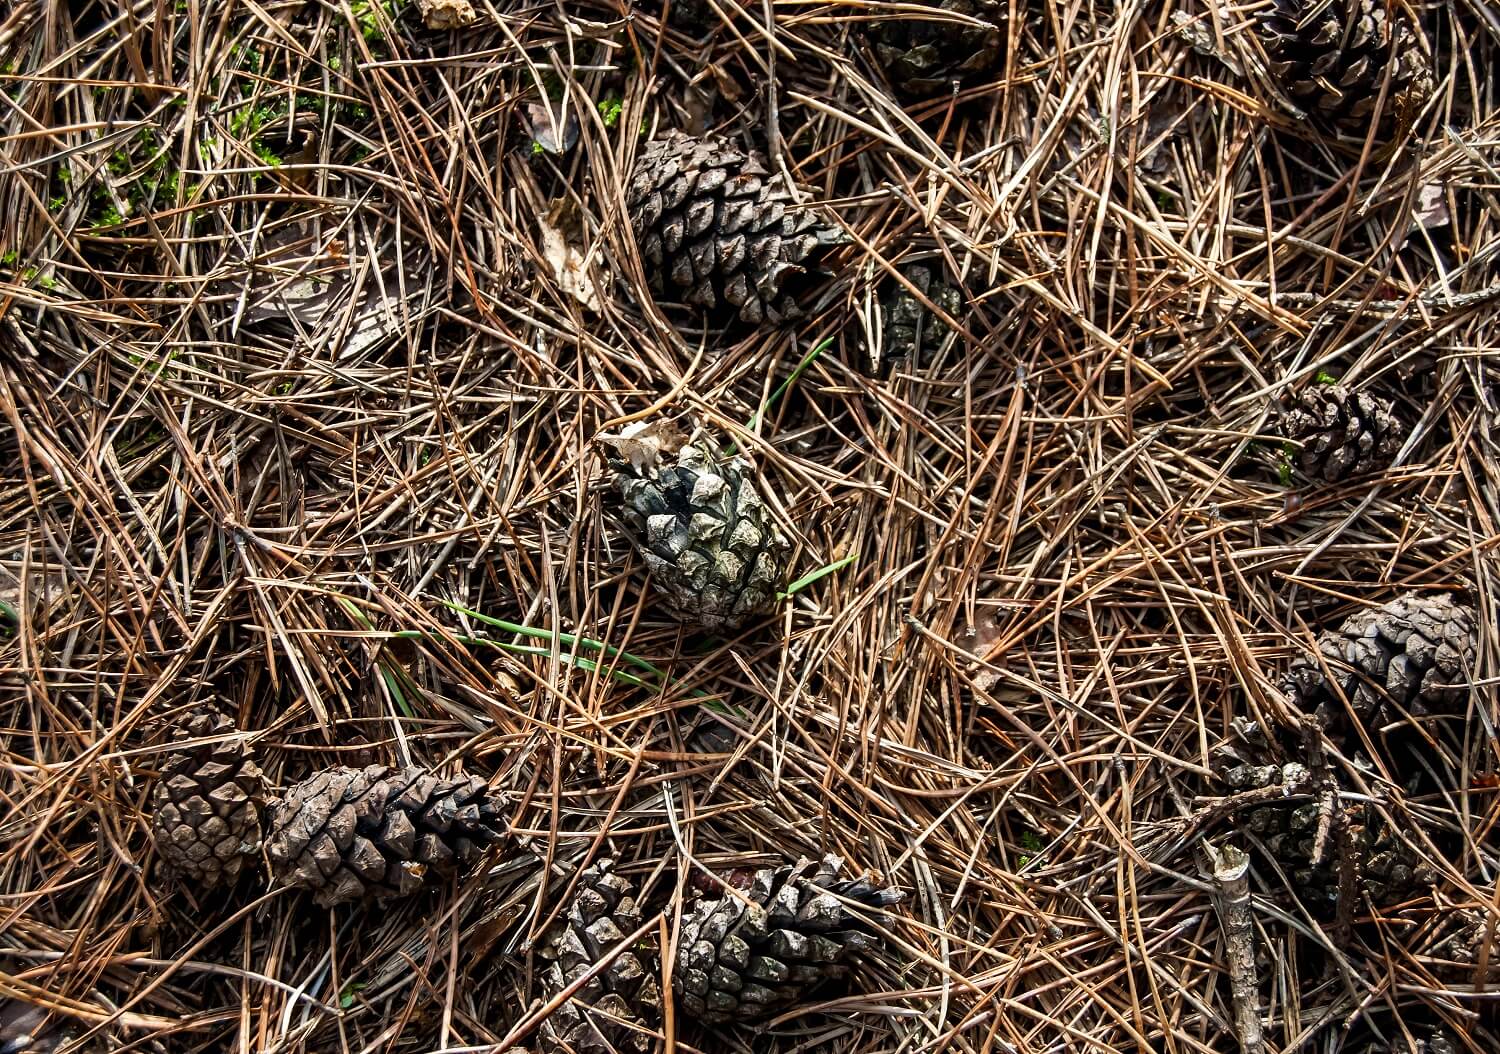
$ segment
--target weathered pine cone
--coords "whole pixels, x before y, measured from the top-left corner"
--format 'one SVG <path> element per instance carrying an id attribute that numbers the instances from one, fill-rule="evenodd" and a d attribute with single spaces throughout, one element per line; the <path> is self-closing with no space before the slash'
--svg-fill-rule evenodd
<path id="1" fill-rule="evenodd" d="M 1334 484 L 1350 476 L 1382 470 L 1389 467 L 1405 438 L 1405 431 L 1392 412 L 1391 403 L 1368 393 L 1352 391 L 1341 385 L 1318 385 L 1307 388 L 1279 416 L 1279 433 L 1300 445 L 1296 455 L 1298 468 L 1309 477 Z"/>

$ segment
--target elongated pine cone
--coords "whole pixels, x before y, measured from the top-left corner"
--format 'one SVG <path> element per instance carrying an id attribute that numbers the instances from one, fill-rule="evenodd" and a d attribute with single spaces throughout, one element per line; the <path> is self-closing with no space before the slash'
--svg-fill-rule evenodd
<path id="1" fill-rule="evenodd" d="M 711 631 L 732 630 L 771 607 L 785 579 L 790 548 L 756 490 L 750 464 L 740 457 L 719 458 L 709 442 L 688 443 L 665 426 L 651 425 L 603 440 L 615 449 L 611 458 L 615 485 L 624 501 L 623 514 L 643 559 L 677 616 Z"/>
<path id="2" fill-rule="evenodd" d="M 839 879 L 843 861 L 831 854 L 815 865 L 805 858 L 794 865 L 756 871 L 745 893 L 700 901 L 684 919 L 674 972 L 674 986 L 681 1005 L 691 1017 L 708 1025 L 758 1021 L 800 1002 L 820 983 L 847 975 L 850 956 L 879 942 L 865 918 L 854 916 L 838 897 L 878 911 L 902 899 L 895 889 L 878 889 L 865 879 Z"/>
<path id="3" fill-rule="evenodd" d="M 499 801 L 478 777 L 439 778 L 418 767 L 399 769 L 373 764 L 364 768 L 337 767 L 321 771 L 293 786 L 282 799 L 273 802 L 267 851 L 277 877 L 287 884 L 311 890 L 317 903 L 326 907 L 368 898 L 382 900 L 414 893 L 430 878 L 446 876 L 472 861 L 485 847 L 503 837 L 506 825 L 500 814 Z"/>
<path id="4" fill-rule="evenodd" d="M 1351 391 L 1342 385 L 1319 385 L 1309 387 L 1280 415 L 1279 430 L 1284 437 L 1299 444 L 1297 459 L 1299 469 L 1307 476 L 1335 484 L 1349 476 L 1385 469 L 1390 465 L 1405 438 L 1404 431 L 1392 412 L 1391 404 L 1368 393 Z"/>
<path id="5" fill-rule="evenodd" d="M 920 5 L 933 11 L 933 18 L 904 11 L 899 16 L 880 20 L 872 31 L 876 57 L 896 89 L 907 96 L 922 96 L 951 91 L 955 85 L 972 83 L 995 70 L 1003 54 L 1004 38 L 1001 23 L 1007 12 L 1007 5 L 996 0 L 935 0 Z"/>
<path id="6" fill-rule="evenodd" d="M 539 1029 L 539 1047 L 543 1054 L 607 1054 L 650 1051 L 661 1028 L 662 1009 L 661 994 L 650 955 L 628 947 L 552 1012 Z M 583 872 L 563 923 L 551 932 L 538 952 L 550 962 L 542 979 L 548 1001 L 597 966 L 601 960 L 642 924 L 631 883 L 615 873 L 612 860 L 600 860 Z"/>
<path id="7" fill-rule="evenodd" d="M 627 199 L 637 241 L 653 288 L 662 295 L 675 289 L 686 303 L 716 314 L 730 314 L 747 324 L 777 323 L 800 315 L 793 298 L 782 290 L 787 277 L 804 272 L 803 263 L 817 248 L 836 242 L 838 235 L 810 210 L 794 208 L 791 194 L 780 175 L 771 175 L 762 159 L 719 137 L 696 138 L 676 131 L 643 146 L 628 184 Z"/>
<path id="8" fill-rule="evenodd" d="M 1308 655 L 1295 662 L 1282 682 L 1282 691 L 1296 707 L 1317 717 L 1325 726 L 1336 726 L 1345 711 L 1340 695 L 1348 700 L 1360 722 L 1377 729 L 1407 712 L 1416 715 L 1462 711 L 1469 699 L 1477 646 L 1475 612 L 1448 594 L 1429 595 L 1406 593 L 1377 608 L 1363 610 L 1350 617 L 1337 631 L 1325 632 L 1317 639 L 1321 659 Z M 1332 683 L 1323 672 L 1326 664 Z"/>
<path id="9" fill-rule="evenodd" d="M 1383 83 L 1389 78 L 1384 114 L 1393 115 L 1390 124 L 1394 133 L 1402 135 L 1433 90 L 1431 69 L 1405 7 L 1376 0 L 1275 0 L 1260 16 L 1258 27 L 1270 64 L 1270 70 L 1293 103 L 1324 125 L 1363 137 L 1373 119 Z"/>
<path id="10" fill-rule="evenodd" d="M 179 747 L 169 757 L 153 791 L 151 829 L 160 856 L 179 877 L 206 889 L 235 882 L 262 845 L 261 811 L 266 781 L 252 757 L 252 749 L 239 738 L 234 721 L 216 709 L 202 708 L 190 712 L 171 732 L 174 742 L 213 741 Z"/>

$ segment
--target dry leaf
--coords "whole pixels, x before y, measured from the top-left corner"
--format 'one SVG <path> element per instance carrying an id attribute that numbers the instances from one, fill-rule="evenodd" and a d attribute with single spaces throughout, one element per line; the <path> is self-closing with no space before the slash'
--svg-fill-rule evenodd
<path id="1" fill-rule="evenodd" d="M 1437 184 L 1426 184 L 1420 188 L 1417 202 L 1412 214 L 1413 225 L 1429 230 L 1450 225 L 1451 219 L 1444 186 Z"/>
<path id="2" fill-rule="evenodd" d="M 599 441 L 611 447 L 621 459 L 628 461 L 636 472 L 646 474 L 652 472 L 664 454 L 673 455 L 684 446 L 688 437 L 671 422 L 663 419 L 656 419 L 646 422 L 637 422 L 628 426 L 618 435 L 599 435 Z"/>
<path id="3" fill-rule="evenodd" d="M 556 118 L 546 101 L 530 100 L 524 104 L 520 112 L 520 118 L 532 142 L 544 152 L 554 155 L 563 155 L 576 144 L 580 134 L 580 124 L 577 114 L 570 109 L 563 123 L 563 127 L 559 135 Z"/>
<path id="4" fill-rule="evenodd" d="M 470 0 L 417 0 L 417 5 L 427 28 L 434 30 L 444 30 L 461 28 L 473 24 L 478 18 Z"/>
<path id="5" fill-rule="evenodd" d="M 589 275 L 585 256 L 568 233 L 581 227 L 572 211 L 577 207 L 566 199 L 558 199 L 539 221 L 543 254 L 561 288 L 587 309 L 597 312 L 601 307 L 597 291 Z"/>
<path id="6" fill-rule="evenodd" d="M 1174 11 L 1171 17 L 1179 37 L 1189 44 L 1195 52 L 1203 56 L 1216 59 L 1237 75 L 1243 76 L 1243 71 L 1238 60 L 1221 49 L 1219 41 L 1211 26 L 1202 18 L 1193 16 L 1183 11 Z"/>

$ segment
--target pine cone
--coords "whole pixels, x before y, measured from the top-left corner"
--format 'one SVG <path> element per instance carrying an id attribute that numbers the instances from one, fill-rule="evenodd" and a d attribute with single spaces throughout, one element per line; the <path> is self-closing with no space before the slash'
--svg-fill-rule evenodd
<path id="1" fill-rule="evenodd" d="M 189 713 L 172 731 L 172 739 L 179 743 L 211 739 L 215 741 L 179 748 L 169 758 L 153 791 L 152 833 L 161 858 L 180 878 L 206 889 L 237 881 L 247 861 L 259 851 L 262 839 L 260 811 L 265 789 L 264 775 L 252 759 L 252 749 L 239 738 L 233 720 L 216 710 L 202 707 Z"/>
<path id="2" fill-rule="evenodd" d="M 796 210 L 781 176 L 771 176 L 763 161 L 719 137 L 694 138 L 677 131 L 643 146 L 629 183 L 627 198 L 636 238 L 651 281 L 658 294 L 675 289 L 687 303 L 717 314 L 730 313 L 746 324 L 777 323 L 800 315 L 793 298 L 783 292 L 783 284 L 818 247 L 837 241 L 836 231 L 820 224 L 811 210 Z"/>
<path id="3" fill-rule="evenodd" d="M 1382 470 L 1388 467 L 1401 447 L 1404 436 L 1388 402 L 1365 392 L 1353 392 L 1343 386 L 1319 384 L 1306 389 L 1291 407 L 1281 412 L 1279 424 L 1280 434 L 1300 445 L 1297 458 L 1299 469 L 1309 477 L 1334 484 L 1352 475 Z"/>
<path id="4" fill-rule="evenodd" d="M 282 800 L 273 802 L 267 851 L 279 880 L 314 891 L 316 903 L 326 907 L 367 898 L 382 900 L 415 893 L 430 875 L 445 876 L 473 860 L 484 847 L 501 838 L 505 830 L 497 799 L 477 776 L 441 779 L 416 766 L 399 770 L 380 764 L 363 768 L 337 767 L 320 772 L 293 786 Z"/>
<path id="5" fill-rule="evenodd" d="M 1358 718 L 1369 728 L 1379 728 L 1400 717 L 1403 711 L 1417 716 L 1462 710 L 1469 698 L 1477 645 L 1475 612 L 1448 594 L 1428 595 L 1407 592 L 1379 608 L 1362 610 L 1349 618 L 1337 632 L 1324 632 L 1317 642 L 1323 662 L 1309 656 L 1296 661 L 1282 682 L 1282 690 L 1294 706 L 1317 717 L 1325 727 L 1336 727 L 1345 711 L 1341 697 L 1348 700 Z M 1325 664 L 1336 683 L 1330 683 L 1323 671 Z"/>
<path id="6" fill-rule="evenodd" d="M 1374 109 L 1388 74 L 1390 79 L 1384 113 L 1392 115 L 1393 134 L 1403 134 L 1434 88 L 1429 63 L 1404 7 L 1388 6 L 1385 0 L 1277 0 L 1261 15 L 1258 25 L 1273 74 L 1293 103 L 1329 128 L 1340 129 L 1363 138 L 1375 113 Z"/>
<path id="7" fill-rule="evenodd" d="M 720 460 L 709 443 L 685 444 L 668 426 L 657 424 L 629 431 L 624 436 L 604 438 L 614 447 L 615 484 L 624 501 L 623 515 L 646 565 L 678 616 L 712 631 L 732 630 L 771 607 L 785 578 L 789 547 L 756 491 L 747 462 L 737 456 Z"/>
<path id="8" fill-rule="evenodd" d="M 837 856 L 825 856 L 818 866 L 803 858 L 797 865 L 756 871 L 745 894 L 700 901 L 683 921 L 673 979 L 679 1001 L 691 1017 L 710 1025 L 761 1020 L 800 1001 L 821 982 L 847 975 L 850 954 L 875 946 L 878 939 L 863 920 L 850 913 L 837 897 L 880 910 L 902 898 L 894 889 L 878 890 L 865 879 L 839 880 L 842 862 Z"/>
<path id="9" fill-rule="evenodd" d="M 876 57 L 895 89 L 908 96 L 921 96 L 952 91 L 955 85 L 971 83 L 996 70 L 1004 49 L 1004 34 L 1000 26 L 1008 8 L 996 0 L 942 0 L 922 5 L 933 10 L 938 17 L 923 18 L 906 13 L 878 22 L 871 33 Z"/>
<path id="10" fill-rule="evenodd" d="M 632 948 L 623 951 L 546 1018 L 539 1031 L 539 1048 L 545 1054 L 613 1054 L 617 1051 L 643 1054 L 654 1046 L 654 1035 L 660 1031 L 662 1011 L 661 996 L 651 960 Z M 642 924 L 631 883 L 613 872 L 613 861 L 601 860 L 583 872 L 564 923 L 550 934 L 539 952 L 550 963 L 542 979 L 548 1001 L 595 967 L 600 960 Z"/>
<path id="11" fill-rule="evenodd" d="M 1288 877 L 1301 903 L 1316 915 L 1331 915 L 1338 903 L 1341 869 L 1353 868 L 1356 887 L 1377 906 L 1394 904 L 1433 884 L 1438 876 L 1422 854 L 1387 824 L 1375 808 L 1346 798 L 1341 787 L 1320 856 L 1317 843 L 1323 805 L 1306 766 L 1298 762 L 1277 765 L 1258 748 L 1241 744 L 1227 765 L 1221 766 L 1220 778 L 1236 793 L 1272 787 L 1284 787 L 1285 797 L 1243 810 L 1232 819 L 1235 829 L 1252 837 L 1251 841 Z"/>
<path id="12" fill-rule="evenodd" d="M 903 286 L 897 284 L 882 307 L 882 363 L 904 358 L 915 364 L 936 354 L 949 334 L 949 327 Z M 903 275 L 935 305 L 952 317 L 957 318 L 962 312 L 963 296 L 960 290 L 946 282 L 926 265 L 911 265 L 902 269 Z"/>

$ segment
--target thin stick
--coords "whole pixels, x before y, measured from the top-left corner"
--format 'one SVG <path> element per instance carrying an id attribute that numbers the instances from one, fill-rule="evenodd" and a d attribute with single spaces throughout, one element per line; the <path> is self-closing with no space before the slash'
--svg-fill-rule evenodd
<path id="1" fill-rule="evenodd" d="M 1205 841 L 1204 846 L 1211 865 L 1207 871 L 1215 887 L 1214 901 L 1223 931 L 1229 972 L 1236 1034 L 1243 1054 L 1263 1054 L 1265 1048 L 1258 991 L 1259 983 L 1255 951 L 1255 934 L 1251 918 L 1248 882 L 1249 858 L 1244 851 L 1232 846 L 1217 848 Z"/>

